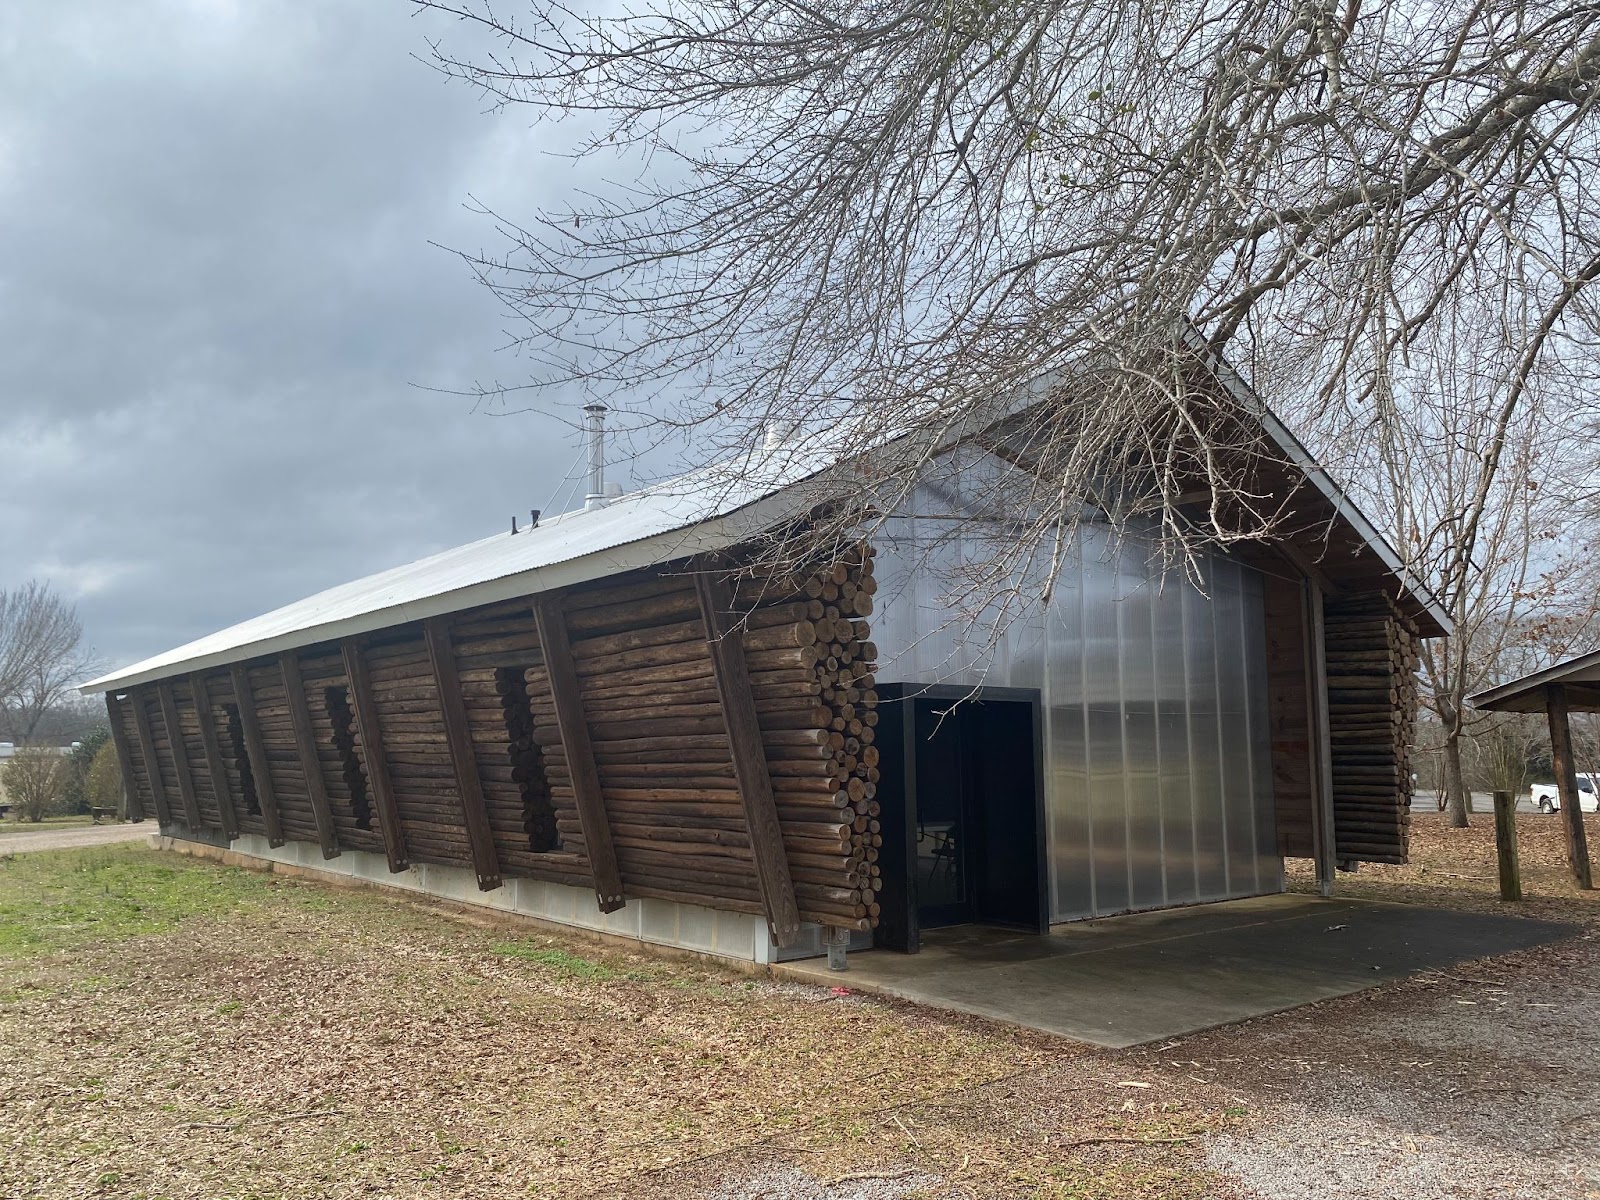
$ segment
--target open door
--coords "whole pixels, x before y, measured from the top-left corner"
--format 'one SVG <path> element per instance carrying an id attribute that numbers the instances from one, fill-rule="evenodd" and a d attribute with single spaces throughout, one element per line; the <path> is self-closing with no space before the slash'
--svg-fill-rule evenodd
<path id="1" fill-rule="evenodd" d="M 884 881 L 877 945 L 911 952 L 919 948 L 921 928 L 968 923 L 994 924 L 1040 931 L 1048 929 L 1038 693 L 1011 689 L 921 688 L 910 685 L 880 685 L 880 800 L 884 843 L 879 860 Z"/>

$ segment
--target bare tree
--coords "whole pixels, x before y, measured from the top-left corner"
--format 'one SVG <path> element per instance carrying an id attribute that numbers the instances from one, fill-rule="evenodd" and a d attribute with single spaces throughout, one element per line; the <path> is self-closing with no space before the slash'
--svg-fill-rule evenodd
<path id="1" fill-rule="evenodd" d="M 560 208 L 499 222 L 507 252 L 465 257 L 519 320 L 531 378 L 487 393 L 653 395 L 639 421 L 740 452 L 774 428 L 822 456 L 876 447 L 854 477 L 889 481 L 889 490 L 857 487 L 859 521 L 956 434 L 991 421 L 996 397 L 1032 389 L 1038 403 L 1008 433 L 1007 451 L 1032 467 L 1030 492 L 1003 498 L 1024 519 L 969 582 L 970 609 L 1012 587 L 1029 558 L 1057 561 L 1084 509 L 1144 519 L 1175 545 L 1265 533 L 1281 514 L 1234 469 L 1241 445 L 1225 399 L 1195 381 L 1202 352 L 1222 352 L 1338 473 L 1367 477 L 1399 547 L 1465 628 L 1427 664 L 1430 692 L 1453 746 L 1465 734 L 1461 699 L 1495 659 L 1494 642 L 1538 596 L 1505 606 L 1494 589 L 1550 568 L 1516 544 L 1533 526 L 1516 490 L 1594 391 L 1600 238 L 1595 107 L 1600 71 L 1600 9 L 1546 3 L 1458 0 L 1424 10 L 1396 0 L 1132 2 L 864 0 L 650 0 L 626 10 L 527 0 L 519 20 L 480 0 L 416 0 L 498 38 L 494 54 L 433 48 L 438 66 L 494 98 L 579 128 L 573 152 L 586 181 L 613 172 Z M 885 446 L 884 430 L 922 434 Z M 1464 795 L 1455 751 L 1451 794 Z"/>
<path id="2" fill-rule="evenodd" d="M 1498 718 L 1468 708 L 1467 695 L 1549 663 L 1580 647 L 1600 615 L 1600 562 L 1588 547 L 1596 526 L 1575 502 L 1594 473 L 1573 426 L 1582 414 L 1570 405 L 1553 412 L 1532 401 L 1509 413 L 1481 404 L 1467 366 L 1475 360 L 1461 338 L 1453 351 L 1432 361 L 1432 379 L 1416 394 L 1391 400 L 1377 443 L 1379 471 L 1349 463 L 1349 478 L 1387 522 L 1419 577 L 1431 582 L 1454 623 L 1454 636 L 1421 644 L 1421 701 L 1437 720 L 1432 748 L 1440 755 L 1440 794 L 1452 825 L 1466 826 L 1470 805 L 1464 753 L 1473 737 L 1501 727 Z M 1351 420 L 1350 440 L 1361 441 L 1361 432 Z"/>
<path id="3" fill-rule="evenodd" d="M 69 697 L 72 685 L 84 679 L 95 667 L 94 655 L 83 645 L 82 626 L 75 609 L 44 582 L 31 581 L 12 591 L 0 590 L 0 725 L 9 740 L 25 744 L 32 741 L 46 713 Z"/>
<path id="4" fill-rule="evenodd" d="M 20 747 L 4 764 L 2 781 L 6 797 L 15 809 L 17 821 L 40 822 L 57 808 L 63 796 L 68 774 L 67 760 L 52 747 Z"/>

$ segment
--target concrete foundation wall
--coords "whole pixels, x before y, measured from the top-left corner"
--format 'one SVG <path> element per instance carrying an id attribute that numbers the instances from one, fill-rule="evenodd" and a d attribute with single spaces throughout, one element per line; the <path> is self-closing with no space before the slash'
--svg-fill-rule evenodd
<path id="1" fill-rule="evenodd" d="M 159 848 L 193 852 L 202 847 L 266 864 L 281 864 L 302 872 L 351 879 L 635 941 L 761 964 L 824 955 L 821 926 L 803 925 L 798 944 L 781 950 L 772 943 L 765 921 L 757 916 L 650 898 L 629 898 L 623 909 L 601 914 L 592 891 L 544 881 L 508 877 L 500 888 L 480 892 L 473 870 L 419 863 L 400 873 L 391 873 L 384 855 L 350 849 L 331 859 L 323 858 L 319 845 L 292 841 L 274 849 L 261 835 L 243 834 L 229 845 L 206 829 L 199 838 L 170 827 L 151 839 Z M 852 938 L 852 948 L 868 948 L 871 935 Z"/>

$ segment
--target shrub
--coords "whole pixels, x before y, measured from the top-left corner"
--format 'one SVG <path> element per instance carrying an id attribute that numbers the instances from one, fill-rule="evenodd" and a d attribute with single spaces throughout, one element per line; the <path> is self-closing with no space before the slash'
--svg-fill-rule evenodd
<path id="1" fill-rule="evenodd" d="M 18 820 L 41 821 L 63 803 L 69 772 L 68 761 L 53 749 L 44 747 L 21 747 L 5 765 L 0 779 Z"/>
<path id="2" fill-rule="evenodd" d="M 100 747 L 88 769 L 83 786 L 83 795 L 86 805 L 115 809 L 120 820 L 126 818 L 126 800 L 119 762 L 114 744 L 108 741 Z"/>

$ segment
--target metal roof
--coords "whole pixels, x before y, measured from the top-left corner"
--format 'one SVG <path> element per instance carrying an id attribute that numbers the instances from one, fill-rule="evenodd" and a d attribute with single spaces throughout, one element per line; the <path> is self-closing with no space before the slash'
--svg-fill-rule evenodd
<path id="1" fill-rule="evenodd" d="M 828 444 L 760 448 L 610 501 L 606 506 L 543 518 L 535 529 L 490 537 L 332 588 L 81 684 L 83 693 L 103 692 L 571 585 L 737 545 L 817 505 L 839 486 L 859 488 L 865 481 L 850 473 L 851 462 Z M 1270 437 L 1378 557 L 1422 610 L 1448 634 L 1452 623 L 1436 599 L 1407 572 L 1398 554 L 1240 377 L 1207 348 L 1205 359 L 1229 393 L 1262 422 Z M 1042 376 L 953 428 L 913 435 L 936 454 L 1005 415 L 1021 413 L 1061 381 L 1058 375 Z M 880 448 L 905 436 L 884 432 L 867 449 Z"/>
<path id="2" fill-rule="evenodd" d="M 1541 713 L 1546 711 L 1546 687 L 1560 684 L 1565 691 L 1568 709 L 1574 711 L 1600 711 L 1600 649 L 1532 673 L 1469 697 L 1467 702 L 1480 710 L 1506 712 Z"/>
<path id="3" fill-rule="evenodd" d="M 829 472 L 814 453 L 790 451 L 762 455 L 755 471 L 739 470 L 740 462 L 724 462 L 609 501 L 605 506 L 542 518 L 534 529 L 496 535 L 332 588 L 79 685 L 83 693 L 97 693 L 413 621 L 458 610 L 571 585 L 730 546 L 749 539 L 814 504 Z"/>

